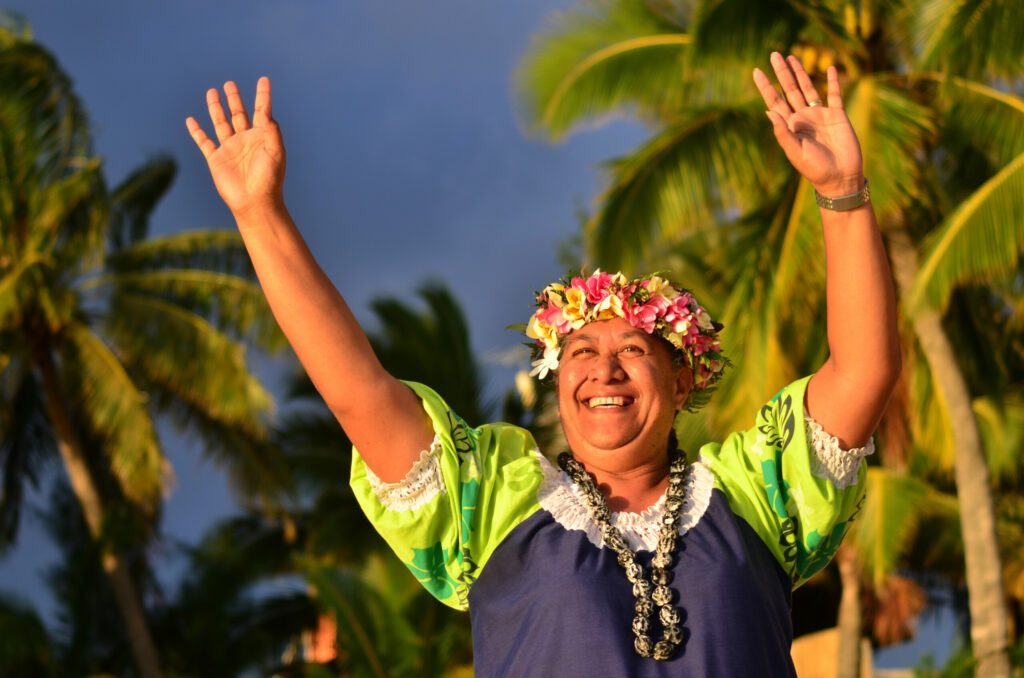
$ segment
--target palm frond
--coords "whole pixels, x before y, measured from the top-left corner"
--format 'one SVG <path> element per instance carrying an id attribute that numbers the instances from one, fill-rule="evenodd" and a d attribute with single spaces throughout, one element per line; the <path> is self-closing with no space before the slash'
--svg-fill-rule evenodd
<path id="1" fill-rule="evenodd" d="M 315 588 L 317 600 L 322 607 L 334 612 L 337 624 L 339 648 L 346 654 L 346 674 L 356 676 L 383 676 L 391 672 L 401 674 L 414 669 L 419 648 L 415 631 L 403 617 L 388 596 L 363 580 L 358 574 L 345 569 L 325 566 L 310 560 L 302 560 L 302 568 L 309 583 Z"/>
<path id="2" fill-rule="evenodd" d="M 142 507 L 152 508 L 159 500 L 168 478 L 170 470 L 161 452 L 155 429 L 147 407 L 147 396 L 139 391 L 120 360 L 103 341 L 83 325 L 76 323 L 68 327 L 61 348 L 63 377 L 69 398 L 93 431 L 104 441 L 104 451 L 109 460 L 109 467 L 125 495 Z"/>
<path id="3" fill-rule="evenodd" d="M 1024 152 L 1024 99 L 1010 92 L 1001 90 L 978 81 L 948 76 L 942 73 L 925 73 L 916 75 L 938 82 L 939 86 L 936 93 L 937 101 L 942 118 L 944 143 L 957 151 L 962 140 L 983 151 L 992 167 L 1002 167 Z"/>
<path id="4" fill-rule="evenodd" d="M 40 678 L 59 675 L 57 654 L 57 650 L 38 614 L 29 606 L 7 593 L 0 592 L 0 671 L 9 676 L 36 676 Z"/>
<path id="5" fill-rule="evenodd" d="M 827 44 L 844 56 L 844 61 L 851 62 L 852 44 L 835 12 L 826 3 L 806 2 L 802 0 L 722 0 L 718 2 L 698 3 L 694 18 L 695 51 L 705 56 L 727 64 L 739 62 L 746 64 L 760 62 L 769 50 L 786 51 L 797 41 L 798 37 L 805 34 L 815 42 Z"/>
<path id="6" fill-rule="evenodd" d="M 108 269 L 121 272 L 138 272 L 160 268 L 199 269 L 231 273 L 251 279 L 255 278 L 250 259 L 240 234 L 234 230 L 198 230 L 182 232 L 168 236 L 148 238 L 110 254 L 106 262 Z"/>
<path id="7" fill-rule="evenodd" d="M 268 350 L 276 350 L 287 346 L 287 340 L 274 319 L 262 290 L 257 283 L 237 275 L 197 269 L 160 268 L 153 270 L 129 270 L 114 271 L 88 279 L 80 285 L 80 290 L 109 286 L 114 296 L 126 293 L 158 297 L 172 303 L 209 321 L 220 330 L 228 332 L 235 338 L 251 338 L 260 346 Z"/>
<path id="8" fill-rule="evenodd" d="M 97 266 L 102 259 L 103 238 L 106 227 L 107 208 L 99 158 L 91 158 L 83 163 L 81 168 L 46 185 L 36 185 L 29 196 L 28 205 L 29 236 L 32 250 L 53 254 L 62 261 L 75 261 L 79 267 L 87 269 Z"/>
<path id="9" fill-rule="evenodd" d="M 872 204 L 881 224 L 897 219 L 910 204 L 921 197 L 923 182 L 921 167 L 917 155 L 925 140 L 934 133 L 935 125 L 929 109 L 917 103 L 905 93 L 881 79 L 871 76 L 863 76 L 849 85 L 845 94 L 847 112 L 860 140 L 865 161 L 864 171 L 871 181 Z"/>
<path id="10" fill-rule="evenodd" d="M 1021 462 L 1021 451 L 1024 447 L 1024 402 L 1019 394 L 1007 394 L 1005 398 L 999 400 L 989 397 L 975 399 L 972 403 L 972 408 L 977 420 L 993 482 L 1016 488 L 1024 472 Z"/>
<path id="11" fill-rule="evenodd" d="M 19 325 L 37 298 L 37 291 L 41 287 L 45 269 L 53 269 L 53 259 L 32 252 L 17 260 L 14 265 L 7 269 L 0 281 L 0 331 Z"/>
<path id="12" fill-rule="evenodd" d="M 911 470 L 921 476 L 952 478 L 955 456 L 953 431 L 948 407 L 931 368 L 919 347 L 915 346 L 908 361 L 912 409 L 910 413 L 913 444 L 911 458 Z"/>
<path id="13" fill-rule="evenodd" d="M 1021 251 L 1024 247 L 1024 152 L 987 181 L 955 210 L 923 244 L 924 257 L 908 302 L 911 309 L 927 303 L 941 309 L 945 307 L 954 288 L 965 283 L 990 281 L 1015 270 L 1020 260 Z"/>
<path id="14" fill-rule="evenodd" d="M 954 74 L 986 79 L 1005 78 L 1012 81 L 1020 76 L 1020 67 L 1024 60 L 1024 33 L 1019 29 L 1024 22 L 1024 8 L 1014 0 L 922 0 L 916 22 L 916 42 L 922 46 L 920 57 L 922 69 L 938 69 Z"/>
<path id="15" fill-rule="evenodd" d="M 869 575 L 876 587 L 881 587 L 887 576 L 898 567 L 901 557 L 909 547 L 922 516 L 931 515 L 953 517 L 957 516 L 956 499 L 939 493 L 918 478 L 881 467 L 869 467 L 865 502 L 861 511 L 852 524 L 849 539 L 860 555 L 865 573 Z"/>
<path id="16" fill-rule="evenodd" d="M 158 202 L 165 194 L 173 182 L 177 169 L 176 164 L 171 156 L 162 155 L 154 158 L 141 167 L 135 170 L 114 189 L 111 195 L 112 213 L 112 222 L 108 234 L 109 241 L 113 250 L 117 250 L 143 239 L 148 235 L 149 217 Z"/>
<path id="17" fill-rule="evenodd" d="M 531 131 L 545 134 L 552 140 L 561 139 L 575 125 L 607 115 L 625 106 L 630 106 L 649 113 L 675 110 L 682 104 L 680 88 L 683 70 L 683 58 L 690 40 L 680 26 L 651 11 L 647 4 L 626 0 L 609 2 L 589 2 L 578 8 L 555 16 L 546 29 L 539 34 L 519 67 L 517 77 L 522 116 Z"/>
<path id="18" fill-rule="evenodd" d="M 155 386 L 203 410 L 212 419 L 237 426 L 241 429 L 262 437 L 265 427 L 264 417 L 272 407 L 272 399 L 256 378 L 247 371 L 244 346 L 226 336 L 201 317 L 163 299 L 132 293 L 121 293 L 113 296 L 103 327 L 130 370 L 138 373 Z"/>
<path id="19" fill-rule="evenodd" d="M 56 458 L 56 441 L 45 417 L 45 407 L 37 380 L 31 372 L 11 368 L 10 372 L 19 372 L 11 399 L 4 397 L 3 410 L 0 414 L 0 556 L 14 544 L 19 527 L 23 500 L 26 487 L 38 487 L 40 476 L 45 464 Z"/>
<path id="20" fill-rule="evenodd" d="M 650 257 L 660 241 L 675 241 L 693 229 L 714 223 L 723 209 L 744 213 L 760 202 L 777 178 L 770 173 L 779 151 L 767 143 L 770 130 L 766 127 L 761 104 L 740 107 L 687 112 L 685 117 L 669 125 L 633 154 L 609 163 L 610 184 L 598 200 L 600 207 L 587 225 L 586 239 L 595 264 L 604 269 L 628 271 Z"/>

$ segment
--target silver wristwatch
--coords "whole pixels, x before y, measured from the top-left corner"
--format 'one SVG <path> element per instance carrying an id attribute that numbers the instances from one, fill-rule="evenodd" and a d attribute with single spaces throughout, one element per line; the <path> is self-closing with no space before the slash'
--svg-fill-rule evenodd
<path id="1" fill-rule="evenodd" d="M 865 177 L 863 189 L 855 193 L 847 195 L 835 197 L 828 197 L 822 195 L 815 189 L 815 198 L 818 205 L 822 208 L 837 211 L 844 211 L 853 209 L 861 206 L 870 201 L 870 190 L 868 181 Z"/>

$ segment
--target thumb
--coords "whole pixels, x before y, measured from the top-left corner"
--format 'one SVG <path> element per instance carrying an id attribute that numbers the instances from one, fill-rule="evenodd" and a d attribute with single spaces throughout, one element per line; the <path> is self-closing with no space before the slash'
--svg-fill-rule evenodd
<path id="1" fill-rule="evenodd" d="M 784 119 L 780 114 L 773 110 L 769 110 L 764 112 L 772 124 L 774 133 L 778 143 L 789 158 L 799 157 L 801 147 L 799 141 L 789 128 Z"/>

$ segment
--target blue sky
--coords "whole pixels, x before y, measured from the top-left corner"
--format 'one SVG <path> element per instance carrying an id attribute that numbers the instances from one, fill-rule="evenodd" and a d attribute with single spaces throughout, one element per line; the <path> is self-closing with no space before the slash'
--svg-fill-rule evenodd
<path id="1" fill-rule="evenodd" d="M 369 321 L 368 300 L 381 295 L 407 297 L 429 277 L 451 285 L 470 317 L 473 344 L 480 355 L 514 348 L 521 339 L 503 327 L 528 319 L 532 292 L 563 272 L 556 258 L 557 244 L 576 233 L 576 208 L 592 205 L 600 186 L 599 163 L 632 147 L 644 136 L 641 127 L 621 122 L 552 147 L 525 136 L 515 114 L 513 73 L 532 36 L 552 11 L 573 5 L 567 0 L 522 0 L 501 3 L 443 0 L 429 2 L 292 0 L 133 2 L 122 0 L 19 0 L 3 4 L 22 13 L 69 74 L 92 117 L 97 152 L 104 157 L 107 180 L 114 185 L 153 154 L 169 153 L 180 165 L 177 181 L 154 215 L 154 234 L 197 228 L 230 228 L 233 222 L 214 191 L 203 160 L 186 133 L 183 119 L 194 114 L 206 127 L 204 92 L 232 78 L 250 103 L 257 77 L 269 74 L 274 84 L 274 113 L 283 130 L 288 156 L 285 200 L 314 254 L 361 319 Z M 233 511 L 234 499 L 222 473 L 201 456 L 198 444 L 160 427 L 178 482 L 165 503 L 165 547 L 155 553 L 162 579 L 170 585 L 179 570 L 173 543 L 195 541 L 213 522 Z M 0 562 L 0 590 L 21 592 L 46 612 L 52 608 L 37 572 L 56 555 L 36 520 L 27 515 L 17 550 Z M 491 394 L 510 386 L 511 369 L 491 365 Z M 949 620 L 925 638 L 941 659 Z M 256 367 L 274 389 L 281 366 L 261 361 Z"/>

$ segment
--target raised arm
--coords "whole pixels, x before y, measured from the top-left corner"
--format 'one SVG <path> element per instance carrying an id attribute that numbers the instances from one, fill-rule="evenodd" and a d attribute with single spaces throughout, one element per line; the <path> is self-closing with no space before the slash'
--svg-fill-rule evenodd
<path id="1" fill-rule="evenodd" d="M 845 449 L 865 444 L 877 426 L 899 374 L 900 357 L 895 298 L 891 272 L 870 202 L 844 212 L 820 208 L 826 253 L 827 330 L 830 356 L 809 382 L 806 399 L 807 412 L 827 431 L 838 438 Z M 822 196 L 837 197 L 855 194 L 864 187 L 863 163 L 859 143 L 844 109 L 836 68 L 828 68 L 827 101 L 823 104 L 798 58 L 772 53 L 771 62 L 785 96 L 780 96 L 764 73 L 755 68 L 754 81 L 763 96 L 777 141 L 792 164 Z"/>
<path id="2" fill-rule="evenodd" d="M 225 115 L 217 89 L 207 91 L 208 110 L 219 145 L 208 137 L 193 116 L 186 119 L 187 129 L 206 159 L 217 190 L 234 217 L 271 310 L 315 386 L 369 466 L 384 482 L 401 479 L 434 437 L 430 423 L 415 394 L 383 369 L 349 307 L 314 259 L 284 205 L 285 150 L 279 128 L 272 117 L 270 80 L 264 76 L 258 82 L 252 124 L 234 82 L 224 84 L 231 120 Z"/>

